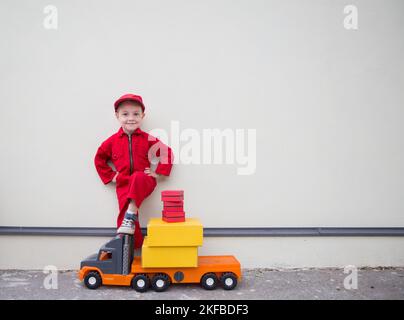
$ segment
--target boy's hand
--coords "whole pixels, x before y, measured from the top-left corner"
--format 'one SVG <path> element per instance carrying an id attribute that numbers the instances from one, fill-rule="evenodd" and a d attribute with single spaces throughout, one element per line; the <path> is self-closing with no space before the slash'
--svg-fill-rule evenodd
<path id="1" fill-rule="evenodd" d="M 160 175 L 157 174 L 149 168 L 145 168 L 145 169 L 144 173 L 148 175 L 148 176 L 152 176 L 152 177 L 156 178 Z"/>
<path id="2" fill-rule="evenodd" d="M 116 172 L 116 173 L 112 180 L 112 183 L 116 183 L 116 179 L 118 175 L 118 172 Z"/>

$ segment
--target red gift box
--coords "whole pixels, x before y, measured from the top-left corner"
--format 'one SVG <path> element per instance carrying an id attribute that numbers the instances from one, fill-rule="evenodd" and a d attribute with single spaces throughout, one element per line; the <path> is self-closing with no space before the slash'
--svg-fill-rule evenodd
<path id="1" fill-rule="evenodd" d="M 184 210 L 184 208 L 182 207 L 165 207 L 164 205 L 163 210 L 163 211 L 168 212 L 183 212 Z"/>
<path id="2" fill-rule="evenodd" d="M 183 207 L 184 203 L 184 201 L 165 201 L 163 202 L 164 206 L 165 207 Z"/>
<path id="3" fill-rule="evenodd" d="M 163 210 L 162 213 L 163 216 L 171 218 L 171 217 L 175 218 L 177 217 L 181 217 L 185 216 L 185 212 L 184 211 L 178 212 L 168 212 Z"/>
<path id="4" fill-rule="evenodd" d="M 168 196 L 168 197 L 177 196 L 182 196 L 183 198 L 184 192 L 183 190 L 165 190 L 167 191 L 162 191 L 161 194 L 163 197 Z"/>
<path id="5" fill-rule="evenodd" d="M 175 222 L 185 222 L 185 217 L 174 218 L 170 218 L 166 217 L 163 216 L 162 220 L 166 222 L 172 223 Z"/>
<path id="6" fill-rule="evenodd" d="M 168 201 L 169 202 L 179 202 L 184 200 L 184 197 L 182 196 L 163 196 L 162 195 L 161 200 L 164 202 Z"/>

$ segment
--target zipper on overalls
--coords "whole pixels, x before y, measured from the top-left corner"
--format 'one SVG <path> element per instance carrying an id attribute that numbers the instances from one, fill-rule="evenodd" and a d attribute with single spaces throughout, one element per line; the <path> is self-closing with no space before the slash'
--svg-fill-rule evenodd
<path id="1" fill-rule="evenodd" d="M 130 174 L 132 174 L 133 166 L 132 148 L 132 141 L 131 134 L 128 134 L 129 144 L 129 150 L 130 166 Z"/>

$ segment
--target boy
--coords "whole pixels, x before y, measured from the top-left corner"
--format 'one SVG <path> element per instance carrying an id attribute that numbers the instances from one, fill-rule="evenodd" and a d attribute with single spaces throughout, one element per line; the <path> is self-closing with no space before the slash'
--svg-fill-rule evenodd
<path id="1" fill-rule="evenodd" d="M 117 133 L 105 140 L 97 150 L 94 161 L 97 172 L 105 185 L 111 182 L 116 182 L 116 190 L 119 206 L 119 213 L 117 221 L 118 228 L 117 233 L 134 234 L 136 248 L 141 247 L 143 240 L 138 219 L 138 211 L 144 199 L 152 193 L 157 184 L 156 179 L 159 175 L 169 176 L 172 168 L 173 158 L 171 149 L 156 138 L 142 131 L 140 127 L 145 116 L 145 108 L 141 96 L 126 93 L 115 102 L 115 114 L 121 126 Z M 153 154 L 161 158 L 154 173 L 150 168 L 150 158 Z M 107 162 L 111 160 L 117 170 L 113 171 Z"/>

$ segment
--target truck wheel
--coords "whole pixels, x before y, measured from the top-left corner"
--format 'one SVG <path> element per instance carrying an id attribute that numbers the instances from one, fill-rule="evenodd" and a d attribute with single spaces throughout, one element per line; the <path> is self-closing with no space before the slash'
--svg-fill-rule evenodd
<path id="1" fill-rule="evenodd" d="M 170 285 L 170 281 L 169 277 L 165 274 L 156 274 L 152 279 L 151 284 L 152 288 L 157 292 L 161 292 L 166 290 L 169 286 Z"/>
<path id="2" fill-rule="evenodd" d="M 132 280 L 132 282 L 131 284 L 132 288 L 138 292 L 146 292 L 148 289 L 150 285 L 150 281 L 147 275 L 142 274 L 138 274 L 140 275 L 136 275 Z"/>
<path id="3" fill-rule="evenodd" d="M 84 279 L 84 283 L 88 289 L 96 289 L 101 286 L 102 282 L 102 279 L 99 273 L 95 271 L 91 271 L 93 272 L 89 272 Z"/>
<path id="4" fill-rule="evenodd" d="M 224 272 L 220 279 L 222 285 L 225 290 L 231 290 L 235 288 L 237 284 L 237 277 L 234 273 L 228 272 L 225 273 Z"/>
<path id="5" fill-rule="evenodd" d="M 218 283 L 218 279 L 215 273 L 208 273 L 204 275 L 203 276 L 200 282 L 202 287 L 207 290 L 212 290 L 216 288 Z"/>

